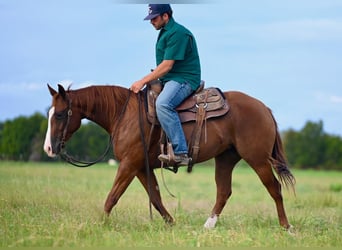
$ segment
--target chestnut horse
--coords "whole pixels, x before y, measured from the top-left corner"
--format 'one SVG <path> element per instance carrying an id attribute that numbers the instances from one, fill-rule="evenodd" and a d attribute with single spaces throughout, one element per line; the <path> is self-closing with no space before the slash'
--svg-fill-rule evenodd
<path id="1" fill-rule="evenodd" d="M 76 90 L 66 90 L 58 84 L 58 92 L 48 85 L 49 90 L 52 96 L 52 105 L 49 111 L 48 126 L 44 146 L 45 152 L 51 157 L 58 155 L 66 142 L 79 127 L 83 118 L 93 121 L 106 130 L 113 139 L 112 141 L 115 157 L 120 162 L 112 188 L 108 195 L 104 207 L 105 213 L 109 215 L 111 211 L 134 178 L 137 177 L 149 195 L 150 201 L 166 222 L 172 223 L 173 219 L 162 203 L 158 185 L 153 169 L 161 167 L 157 157 L 160 153 L 159 141 L 160 137 L 160 127 L 155 129 L 151 137 L 147 161 L 144 152 L 144 144 L 141 138 L 141 133 L 148 137 L 151 127 L 144 114 L 140 117 L 144 121 L 141 129 L 139 123 L 140 108 L 145 115 L 145 107 L 141 93 L 137 94 L 132 93 L 129 89 L 117 86 L 92 86 Z M 200 142 L 200 150 L 197 162 L 202 162 L 215 157 L 215 178 L 217 189 L 216 202 L 204 226 L 208 228 L 214 227 L 220 214 L 232 192 L 232 172 L 235 165 L 243 159 L 253 168 L 275 202 L 280 225 L 286 229 L 290 228 L 284 207 L 280 182 L 294 189 L 295 179 L 287 166 L 281 141 L 276 122 L 269 108 L 258 100 L 240 92 L 231 91 L 223 93 L 230 106 L 230 111 L 222 117 L 207 120 L 207 139 Z M 182 124 L 187 139 L 189 141 L 194 125 L 193 121 Z M 273 170 L 277 173 L 278 179 L 274 176 Z"/>

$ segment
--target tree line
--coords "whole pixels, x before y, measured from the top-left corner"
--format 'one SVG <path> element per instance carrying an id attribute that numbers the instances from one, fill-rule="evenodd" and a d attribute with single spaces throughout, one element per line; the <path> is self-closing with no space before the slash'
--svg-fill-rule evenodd
<path id="1" fill-rule="evenodd" d="M 323 125 L 323 121 L 315 122 L 308 121 L 300 131 L 288 130 L 283 133 L 283 140 L 285 151 L 287 155 L 288 161 L 291 166 L 306 169 L 304 168 L 325 169 L 333 169 L 342 170 L 342 139 L 340 136 L 330 135 L 324 132 Z"/>
<path id="2" fill-rule="evenodd" d="M 308 121 L 302 129 L 298 131 L 291 129 L 282 132 L 283 143 L 287 158 L 290 166 L 295 168 L 330 169 L 342 170 L 342 139 L 340 136 L 330 135 L 324 132 L 323 121 L 316 122 Z M 38 112 L 29 117 L 21 116 L 12 120 L 8 120 L 4 122 L 0 122 L 0 160 L 29 161 L 54 161 L 43 152 L 43 147 L 47 125 L 47 118 Z M 109 138 L 108 134 L 99 126 L 91 122 L 88 122 L 81 125 L 80 129 L 76 132 L 67 144 L 66 149 L 68 153 L 78 159 L 89 161 L 96 159 L 104 152 L 108 144 Z M 111 150 L 103 161 L 114 157 Z"/>
<path id="3" fill-rule="evenodd" d="M 43 148 L 48 122 L 46 117 L 39 113 L 35 113 L 34 115 L 27 117 L 21 116 L 12 120 L 8 120 L 2 123 L 0 121 L 0 160 L 29 161 L 52 161 L 56 160 L 48 157 L 44 151 Z M 109 140 L 109 136 L 106 131 L 91 121 L 85 124 L 82 124 L 79 130 L 71 138 L 66 145 L 66 149 L 69 155 L 84 161 L 89 161 L 97 159 L 106 150 Z M 113 158 L 112 149 L 104 159 L 107 160 Z"/>

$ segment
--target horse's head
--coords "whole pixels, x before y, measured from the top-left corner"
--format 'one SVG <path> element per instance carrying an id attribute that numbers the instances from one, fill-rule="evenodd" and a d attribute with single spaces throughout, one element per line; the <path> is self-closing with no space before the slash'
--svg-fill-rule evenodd
<path id="1" fill-rule="evenodd" d="M 58 85 L 58 92 L 48 85 L 48 88 L 52 97 L 52 105 L 48 113 L 48 127 L 45 140 L 44 146 L 44 150 L 48 156 L 53 157 L 60 153 L 61 149 L 63 149 L 65 143 L 71 136 L 80 126 L 81 122 L 81 114 L 77 111 L 76 107 L 72 107 L 72 100 L 71 100 L 68 92 L 60 85 Z"/>

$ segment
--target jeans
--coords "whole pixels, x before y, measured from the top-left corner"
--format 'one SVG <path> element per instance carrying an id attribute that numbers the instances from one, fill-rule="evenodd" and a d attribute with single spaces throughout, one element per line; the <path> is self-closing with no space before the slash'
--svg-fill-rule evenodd
<path id="1" fill-rule="evenodd" d="M 183 129 L 177 111 L 175 110 L 177 106 L 179 106 L 193 91 L 190 84 L 185 83 L 181 83 L 173 81 L 166 82 L 162 91 L 158 97 L 156 101 L 156 110 L 158 119 L 164 131 L 167 136 L 171 141 L 173 148 L 175 154 L 187 154 L 188 150 L 186 141 Z"/>

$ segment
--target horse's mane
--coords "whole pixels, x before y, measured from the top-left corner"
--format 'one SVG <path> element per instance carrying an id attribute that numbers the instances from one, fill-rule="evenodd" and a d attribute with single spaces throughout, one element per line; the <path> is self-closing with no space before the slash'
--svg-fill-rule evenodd
<path id="1" fill-rule="evenodd" d="M 75 90 L 71 90 L 69 85 L 67 92 L 70 96 L 72 100 L 73 104 L 79 105 L 83 111 L 87 115 L 91 115 L 97 112 L 106 112 L 106 115 L 114 118 L 118 111 L 123 106 L 126 101 L 129 90 L 125 88 L 117 86 L 111 85 L 98 85 L 94 86 L 91 86 Z"/>

